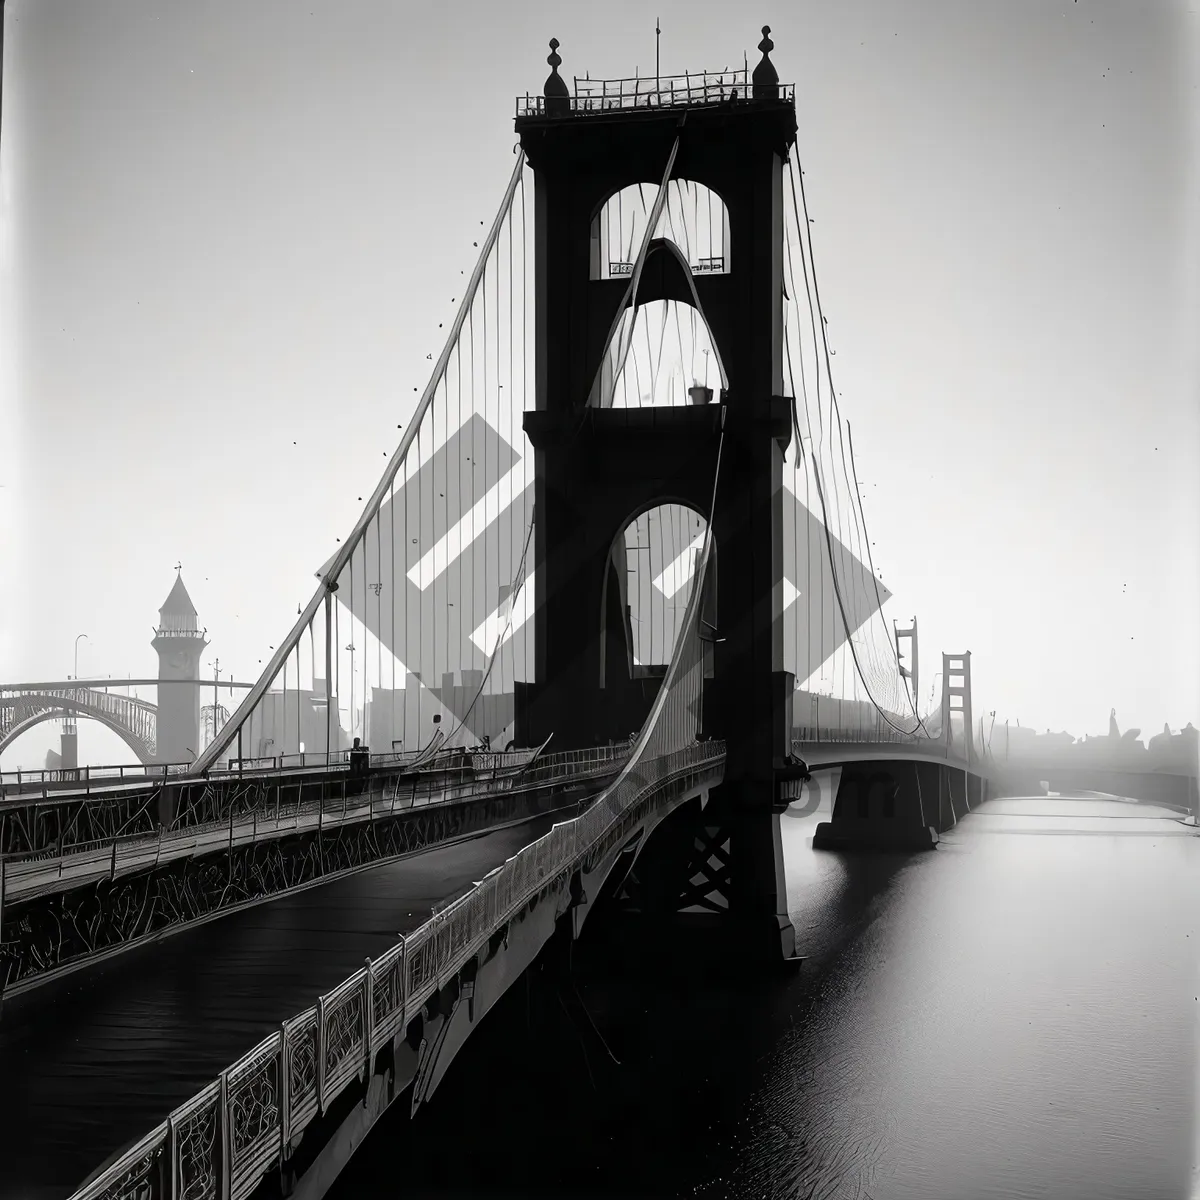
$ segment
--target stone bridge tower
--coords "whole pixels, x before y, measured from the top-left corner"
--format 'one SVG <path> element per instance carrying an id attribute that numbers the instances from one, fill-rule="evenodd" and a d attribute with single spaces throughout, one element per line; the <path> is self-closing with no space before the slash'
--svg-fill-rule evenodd
<path id="1" fill-rule="evenodd" d="M 783 393 L 784 166 L 797 130 L 794 102 L 780 87 L 765 31 L 753 85 L 675 105 L 666 91 L 630 106 L 582 110 L 558 75 L 557 42 L 551 42 L 551 73 L 540 108 L 515 120 L 521 143 L 535 174 L 536 410 L 525 414 L 524 427 L 535 449 L 535 680 L 517 693 L 518 741 L 535 744 L 552 731 L 557 750 L 588 745 L 637 730 L 653 701 L 613 679 L 611 641 L 622 629 L 606 623 L 606 582 L 614 543 L 631 519 L 658 503 L 686 504 L 712 520 L 715 540 L 717 633 L 713 647 L 713 685 L 704 702 L 705 731 L 728 742 L 726 781 L 705 813 L 706 832 L 695 842 L 722 847 L 724 902 L 791 952 L 779 841 L 778 813 L 789 762 L 793 677 L 782 668 L 783 458 L 792 434 L 792 401 Z M 722 271 L 693 273 L 686 250 L 661 237 L 651 242 L 636 301 L 679 300 L 702 311 L 727 378 L 716 403 L 633 409 L 588 405 L 610 330 L 626 302 L 628 277 L 607 278 L 594 266 L 591 226 L 607 200 L 629 185 L 660 185 L 675 141 L 679 139 L 672 178 L 702 184 L 724 201 L 729 236 Z M 712 492 L 722 422 L 725 435 L 714 510 Z"/>
<path id="2" fill-rule="evenodd" d="M 156 739 L 157 761 L 165 763 L 192 762 L 200 751 L 200 699 L 199 666 L 207 642 L 204 633 L 197 627 L 197 613 L 179 573 L 160 611 L 160 618 L 152 644 L 159 657 L 157 730 Z"/>

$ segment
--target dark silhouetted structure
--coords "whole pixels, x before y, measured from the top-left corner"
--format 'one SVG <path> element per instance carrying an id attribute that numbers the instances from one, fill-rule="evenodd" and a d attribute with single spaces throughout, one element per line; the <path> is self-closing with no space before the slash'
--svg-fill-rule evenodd
<path id="1" fill-rule="evenodd" d="M 728 848 L 728 906 L 792 952 L 779 851 L 777 774 L 788 769 L 794 675 L 784 670 L 781 595 L 783 560 L 783 456 L 792 436 L 792 401 L 783 392 L 782 288 L 784 241 L 782 171 L 797 130 L 794 100 L 781 98 L 765 39 L 751 97 L 685 110 L 660 94 L 639 105 L 596 112 L 576 109 L 559 74 L 555 40 L 541 111 L 517 117 L 517 131 L 536 176 L 536 410 L 525 414 L 524 427 L 535 450 L 537 601 L 535 611 L 535 683 L 517 689 L 517 743 L 534 746 L 551 732 L 563 750 L 626 736 L 643 725 L 658 686 L 632 671 L 629 627 L 613 553 L 631 520 L 662 503 L 684 503 L 713 521 L 716 573 L 712 682 L 704 701 L 704 732 L 728 742 L 726 779 L 709 818 L 709 838 Z M 670 299 L 695 306 L 706 321 L 728 382 L 718 404 L 650 409 L 618 409 L 588 402 L 616 320 L 626 306 Z M 591 278 L 589 237 L 593 219 L 608 198 L 631 184 L 661 184 L 673 150 L 672 179 L 701 183 L 719 196 L 728 210 L 731 270 L 693 277 L 680 250 L 663 237 L 650 242 L 636 294 L 628 278 Z M 723 429 L 719 486 L 713 490 Z"/>

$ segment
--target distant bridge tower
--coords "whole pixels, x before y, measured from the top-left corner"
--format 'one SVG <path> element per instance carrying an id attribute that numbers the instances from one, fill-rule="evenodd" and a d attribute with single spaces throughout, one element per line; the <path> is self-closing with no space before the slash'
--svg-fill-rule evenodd
<path id="1" fill-rule="evenodd" d="M 968 764 L 973 761 L 973 714 L 971 692 L 970 652 L 960 655 L 943 654 L 942 715 L 943 734 L 949 746 L 953 744 L 951 717 L 953 713 L 962 717 L 964 742 L 963 751 Z"/>
<path id="2" fill-rule="evenodd" d="M 789 766 L 793 675 L 783 669 L 783 457 L 792 433 L 792 400 L 783 396 L 784 165 L 798 130 L 794 103 L 779 86 L 765 35 L 751 95 L 723 97 L 685 111 L 669 98 L 593 113 L 574 112 L 555 51 L 542 109 L 517 118 L 517 132 L 536 177 L 536 411 L 525 412 L 524 428 L 535 450 L 535 680 L 517 693 L 518 738 L 533 745 L 553 731 L 556 749 L 590 745 L 605 737 L 627 735 L 644 723 L 652 698 L 616 678 L 615 665 L 630 656 L 612 651 L 626 624 L 604 599 L 614 544 L 632 520 L 656 505 L 676 502 L 709 517 L 722 423 L 725 436 L 713 524 L 719 629 L 713 643 L 713 688 L 704 695 L 705 730 L 728 743 L 725 781 L 704 813 L 705 838 L 720 848 L 729 870 L 721 888 L 728 913 L 790 954 L 795 940 L 787 914 L 778 822 L 781 782 Z M 678 138 L 672 178 L 706 186 L 726 205 L 729 241 L 722 272 L 693 274 L 684 250 L 659 234 L 650 244 L 635 302 L 675 300 L 700 309 L 725 370 L 720 403 L 637 409 L 588 404 L 616 318 L 628 303 L 629 276 L 606 278 L 592 270 L 592 225 L 605 202 L 630 185 L 659 185 Z"/>
<path id="3" fill-rule="evenodd" d="M 159 672 L 156 753 L 159 762 L 191 762 L 200 751 L 200 706 L 199 663 L 207 642 L 203 633 L 197 626 L 197 613 L 179 574 L 160 611 L 160 620 L 152 644 L 159 657 Z M 186 680 L 193 682 L 170 682 Z"/>
<path id="4" fill-rule="evenodd" d="M 919 662 L 918 621 L 914 615 L 911 627 L 901 630 L 893 620 L 895 643 L 901 678 L 909 680 L 909 690 L 915 710 L 916 706 L 919 702 Z M 900 648 L 901 639 L 907 640 L 909 644 L 908 652 L 911 669 L 903 667 L 904 654 Z"/>

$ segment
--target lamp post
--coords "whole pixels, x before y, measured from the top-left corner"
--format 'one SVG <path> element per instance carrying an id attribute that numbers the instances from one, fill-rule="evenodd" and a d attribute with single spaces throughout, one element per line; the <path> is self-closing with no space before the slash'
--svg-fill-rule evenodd
<path id="1" fill-rule="evenodd" d="M 949 738 L 949 718 L 943 705 L 939 709 L 943 726 L 941 736 L 947 747 L 950 745 Z M 936 697 L 938 680 L 942 678 L 943 672 L 939 671 L 934 674 L 930 697 L 930 711 L 932 714 Z"/>
<path id="2" fill-rule="evenodd" d="M 65 762 L 68 755 L 68 745 L 65 739 L 69 736 L 74 737 L 78 731 L 73 709 L 69 708 L 64 700 L 62 716 L 62 732 L 63 738 L 62 749 Z M 78 651 L 79 641 L 83 639 L 89 639 L 87 633 L 81 633 L 76 636 L 74 644 L 74 673 L 71 679 L 78 684 Z M 77 767 L 77 740 L 71 752 L 75 760 L 71 765 Z"/>
<path id="3" fill-rule="evenodd" d="M 344 648 L 350 653 L 351 680 L 350 678 L 351 691 L 350 702 L 350 722 L 351 726 L 350 733 L 352 740 L 354 736 L 355 720 L 355 709 L 354 705 L 355 699 L 355 665 L 354 658 L 355 646 L 351 643 Z"/>
<path id="4" fill-rule="evenodd" d="M 78 647 L 80 639 L 85 639 L 90 640 L 89 636 L 85 633 L 81 633 L 76 636 L 74 647 L 74 680 L 78 682 Z"/>
<path id="5" fill-rule="evenodd" d="M 72 679 L 78 686 L 78 654 L 79 640 L 84 639 L 91 640 L 86 633 L 81 633 L 76 636 L 74 644 L 74 672 Z M 76 730 L 76 725 L 74 717 L 70 710 L 64 710 L 63 734 L 73 734 Z"/>

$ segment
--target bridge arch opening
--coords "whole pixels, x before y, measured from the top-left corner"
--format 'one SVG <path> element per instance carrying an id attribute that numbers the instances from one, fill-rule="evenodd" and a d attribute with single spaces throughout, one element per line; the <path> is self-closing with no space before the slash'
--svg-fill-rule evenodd
<path id="1" fill-rule="evenodd" d="M 707 186 L 690 179 L 673 179 L 668 182 L 666 200 L 652 236 L 669 240 L 677 247 L 692 275 L 727 274 L 730 269 L 729 209 L 719 194 Z M 591 221 L 589 278 L 593 280 L 629 278 L 659 193 L 660 183 L 633 183 L 611 194 L 598 206 Z"/>
<path id="2" fill-rule="evenodd" d="M 41 713 L 31 716 L 9 729 L 0 741 L 0 769 L 6 771 L 31 771 L 53 768 L 61 754 L 62 711 L 55 713 Z M 76 766 L 106 766 L 139 762 L 144 764 L 154 761 L 144 744 L 133 735 L 116 724 L 97 716 L 77 711 L 72 714 L 77 729 Z"/>
<path id="3" fill-rule="evenodd" d="M 652 704 L 670 663 L 695 582 L 695 573 L 707 529 L 707 519 L 691 506 L 670 498 L 650 502 L 629 515 L 612 541 L 606 563 L 600 609 L 600 688 L 617 693 L 631 687 L 644 705 Z M 712 629 L 716 624 L 717 555 L 714 543 L 705 580 L 705 602 L 700 618 Z"/>
<path id="4" fill-rule="evenodd" d="M 658 298 L 626 307 L 617 322 L 588 401 L 592 406 L 617 408 L 678 407 L 711 401 L 726 384 L 723 362 L 703 312 L 687 300 Z"/>

